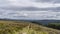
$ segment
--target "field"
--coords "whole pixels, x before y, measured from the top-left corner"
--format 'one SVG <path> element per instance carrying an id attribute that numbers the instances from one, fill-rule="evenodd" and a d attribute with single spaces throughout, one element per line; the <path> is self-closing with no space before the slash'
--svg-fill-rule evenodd
<path id="1" fill-rule="evenodd" d="M 0 34 L 60 34 L 60 30 L 58 30 L 46 27 L 36 24 L 30 22 L 18 21 L 9 21 L 5 20 L 7 21 L 1 20 L 0 21 Z"/>

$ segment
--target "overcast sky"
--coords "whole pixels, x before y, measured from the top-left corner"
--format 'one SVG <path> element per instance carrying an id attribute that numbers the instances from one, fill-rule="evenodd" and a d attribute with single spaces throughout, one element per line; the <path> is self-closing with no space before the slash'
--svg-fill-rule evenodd
<path id="1" fill-rule="evenodd" d="M 0 0 L 0 18 L 4 18 L 13 19 L 32 19 L 37 20 L 50 19 L 60 20 L 60 0 Z"/>

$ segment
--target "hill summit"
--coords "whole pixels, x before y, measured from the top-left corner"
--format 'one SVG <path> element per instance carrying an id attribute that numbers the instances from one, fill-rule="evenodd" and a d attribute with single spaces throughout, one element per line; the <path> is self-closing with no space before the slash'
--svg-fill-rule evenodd
<path id="1" fill-rule="evenodd" d="M 4 20 L 0 21 L 0 34 L 60 34 L 60 31 L 55 29 L 49 28 L 36 24 L 29 22 L 17 21 L 2 21 Z"/>

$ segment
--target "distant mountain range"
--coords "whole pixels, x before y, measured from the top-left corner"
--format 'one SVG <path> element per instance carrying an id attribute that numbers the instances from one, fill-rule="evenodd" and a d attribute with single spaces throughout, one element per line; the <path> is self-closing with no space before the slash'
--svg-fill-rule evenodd
<path id="1" fill-rule="evenodd" d="M 39 23 L 43 24 L 54 23 L 60 23 L 60 20 L 35 20 L 35 22 L 39 24 Z"/>
<path id="2" fill-rule="evenodd" d="M 60 23 L 60 20 L 24 20 L 12 19 L 0 19 L 0 20 L 4 20 L 13 21 L 21 21 L 30 22 L 39 24 L 43 24 L 54 23 Z"/>

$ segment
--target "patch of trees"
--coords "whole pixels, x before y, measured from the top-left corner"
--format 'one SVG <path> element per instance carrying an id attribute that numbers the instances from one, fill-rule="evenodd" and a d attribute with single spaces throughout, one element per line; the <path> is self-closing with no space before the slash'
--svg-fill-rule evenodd
<path id="1" fill-rule="evenodd" d="M 60 31 L 60 23 L 50 23 L 46 26 L 48 27 L 56 29 L 59 29 Z"/>

